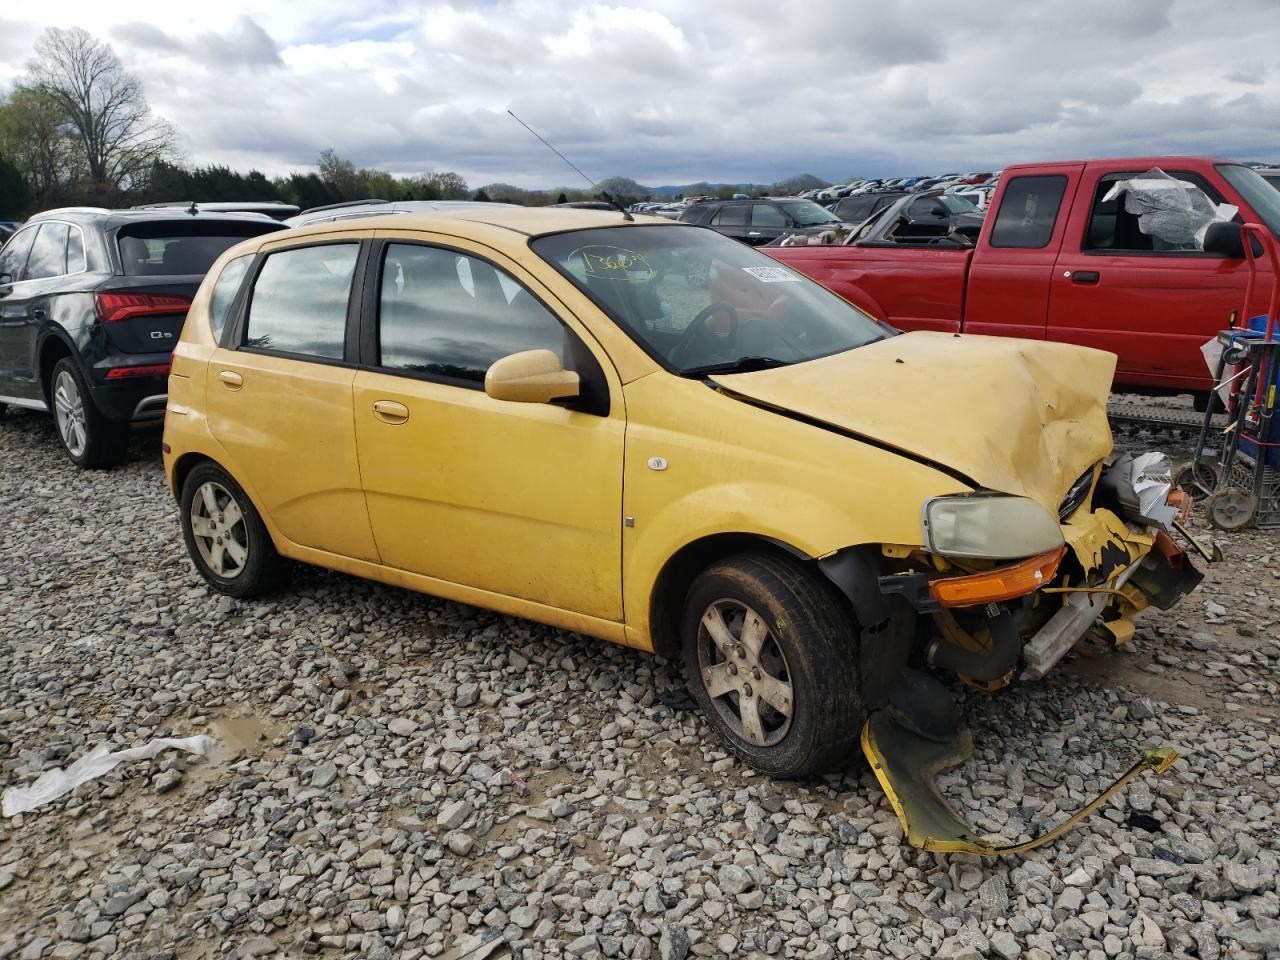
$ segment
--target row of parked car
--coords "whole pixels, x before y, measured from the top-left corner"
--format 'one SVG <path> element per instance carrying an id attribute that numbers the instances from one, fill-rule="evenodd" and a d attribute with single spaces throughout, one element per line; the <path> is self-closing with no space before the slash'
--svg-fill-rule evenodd
<path id="1" fill-rule="evenodd" d="M 280 587 L 294 560 L 513 614 L 683 661 L 690 690 L 712 727 L 741 759 L 773 777 L 809 776 L 846 764 L 851 743 L 861 742 L 914 844 L 928 822 L 933 843 L 991 855 L 935 790 L 920 788 L 917 730 L 950 754 L 965 740 L 951 692 L 959 676 L 985 691 L 1044 674 L 1100 618 L 1119 641 L 1146 605 L 1172 606 L 1201 580 L 1184 551 L 1152 534 L 1171 492 L 1112 456 L 1105 406 L 1115 358 L 1064 344 L 896 330 L 786 263 L 704 228 L 601 210 L 450 206 L 448 216 L 424 216 L 378 204 L 297 213 L 170 206 L 141 210 L 56 209 L 32 218 L 0 252 L 0 402 L 53 410 L 61 440 L 77 464 L 102 467 L 122 456 L 130 419 L 164 416 L 163 465 L 192 563 L 214 592 L 246 599 Z M 818 204 L 793 198 L 691 204 L 706 223 L 830 217 Z M 1125 592 L 1090 590 L 1099 582 L 1128 583 Z"/>
<path id="2" fill-rule="evenodd" d="M 81 467 L 110 467 L 126 454 L 131 424 L 164 417 L 171 352 L 193 298 L 208 269 L 226 249 L 247 238 L 317 223 L 474 207 L 467 201 L 388 202 L 371 200 L 300 210 L 294 205 L 271 202 L 153 204 L 133 209 L 69 208 L 48 211 L 14 227 L 0 251 L 0 413 L 6 405 L 52 412 L 60 439 L 72 460 Z"/>

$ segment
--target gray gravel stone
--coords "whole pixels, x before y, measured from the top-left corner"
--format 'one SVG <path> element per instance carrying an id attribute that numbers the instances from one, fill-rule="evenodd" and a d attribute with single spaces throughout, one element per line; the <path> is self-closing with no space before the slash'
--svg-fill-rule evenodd
<path id="1" fill-rule="evenodd" d="M 47 420 L 26 414 L 0 420 L 0 651 L 0 782 L 22 784 L 103 744 L 136 745 L 155 737 L 211 733 L 225 742 L 206 758 L 167 755 L 123 766 L 39 811 L 0 824 L 0 956 L 166 958 L 212 949 L 219 957 L 305 955 L 346 960 L 440 960 L 498 937 L 515 942 L 519 960 L 688 957 L 903 958 L 938 955 L 1037 958 L 1261 957 L 1276 952 L 1280 766 L 1276 550 L 1271 534 L 1221 535 L 1192 526 L 1228 551 L 1189 604 L 1144 615 L 1133 642 L 1115 655 L 1083 643 L 1090 669 L 1080 674 L 1070 658 L 1048 677 L 995 698 L 970 697 L 965 716 L 977 744 L 973 757 L 940 777 L 940 788 L 981 834 L 1012 843 L 1056 822 L 1109 783 L 1144 745 L 1172 743 L 1183 756 L 1163 778 L 1146 775 L 1073 833 L 1025 858 L 932 857 L 914 851 L 863 764 L 808 783 L 769 782 L 730 756 L 686 703 L 677 671 L 645 654 L 484 611 L 300 566 L 289 588 L 257 601 L 214 597 L 190 569 L 151 438 L 139 433 L 130 461 L 109 475 L 74 472 L 49 441 Z M 1207 621 L 1202 600 L 1212 597 L 1229 611 L 1222 624 Z"/>

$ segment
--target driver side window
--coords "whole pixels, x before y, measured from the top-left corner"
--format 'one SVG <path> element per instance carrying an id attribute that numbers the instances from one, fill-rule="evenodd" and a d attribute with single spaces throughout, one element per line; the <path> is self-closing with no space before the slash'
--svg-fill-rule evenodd
<path id="1" fill-rule="evenodd" d="M 27 261 L 30 250 L 35 240 L 40 224 L 35 224 L 24 228 L 13 235 L 0 253 L 0 283 L 12 283 L 20 280 Z"/>
<path id="2" fill-rule="evenodd" d="M 386 370 L 439 377 L 480 389 L 490 364 L 510 354 L 535 349 L 549 349 L 566 362 L 566 344 L 573 336 L 558 319 L 513 277 L 484 260 L 449 249 L 413 244 L 388 244 L 382 267 L 378 320 L 378 364 Z"/>

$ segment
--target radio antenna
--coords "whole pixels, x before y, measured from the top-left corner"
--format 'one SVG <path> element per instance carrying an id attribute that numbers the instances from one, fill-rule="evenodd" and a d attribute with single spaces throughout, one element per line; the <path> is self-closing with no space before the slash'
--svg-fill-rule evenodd
<path id="1" fill-rule="evenodd" d="M 634 217 L 613 197 L 608 193 L 598 188 L 596 183 L 549 142 L 535 131 L 512 111 L 508 108 L 507 113 L 573 170 L 581 176 L 599 196 L 618 210 L 626 221 L 634 221 Z"/>

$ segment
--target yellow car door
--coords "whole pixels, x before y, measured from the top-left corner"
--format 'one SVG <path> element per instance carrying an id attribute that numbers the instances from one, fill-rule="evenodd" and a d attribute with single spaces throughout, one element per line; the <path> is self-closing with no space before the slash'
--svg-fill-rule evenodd
<path id="1" fill-rule="evenodd" d="M 346 363 L 349 304 L 361 243 L 350 241 L 278 248 L 267 254 L 257 273 L 242 320 L 231 333 L 230 343 L 212 353 L 206 390 L 206 405 L 211 433 L 227 453 L 224 466 L 242 483 L 278 532 L 295 543 L 352 558 L 378 560 L 361 488 L 352 415 L 353 366 Z"/>
<path id="2" fill-rule="evenodd" d="M 362 369 L 354 383 L 355 427 L 366 499 L 377 546 L 384 564 L 441 580 L 617 622 L 622 612 L 620 560 L 624 411 L 616 378 L 605 357 L 545 304 L 556 302 L 514 263 L 470 249 L 394 239 L 378 243 L 372 256 L 363 317 Z M 582 398 L 565 405 L 503 401 L 488 397 L 482 384 L 489 365 L 507 355 L 531 349 L 553 350 L 585 383 Z"/>

